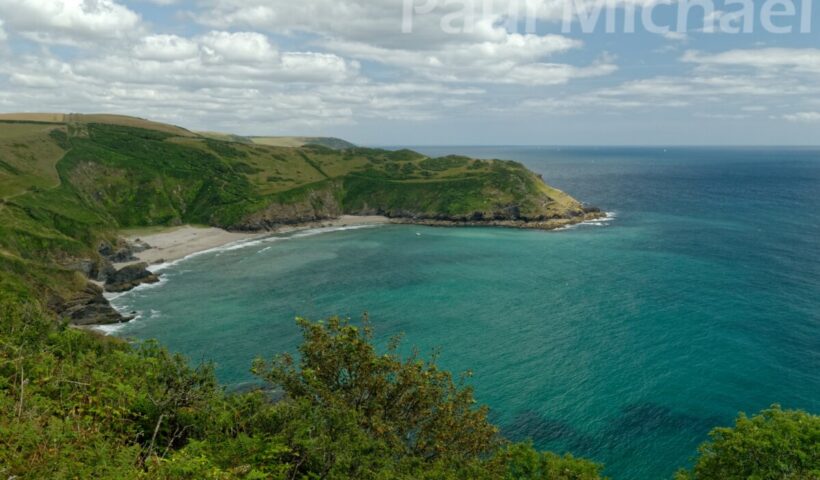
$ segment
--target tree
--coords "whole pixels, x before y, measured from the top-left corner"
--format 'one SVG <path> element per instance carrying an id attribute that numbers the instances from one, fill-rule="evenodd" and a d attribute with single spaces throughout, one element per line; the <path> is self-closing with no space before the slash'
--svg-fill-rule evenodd
<path id="1" fill-rule="evenodd" d="M 257 359 L 253 371 L 272 384 L 281 387 L 289 399 L 308 400 L 311 404 L 336 411 L 351 410 L 362 428 L 374 438 L 387 444 L 396 454 L 415 456 L 429 462 L 441 459 L 469 459 L 493 453 L 500 441 L 496 428 L 487 421 L 487 407 L 477 407 L 472 390 L 461 382 L 456 384 L 449 373 L 438 368 L 434 360 L 426 361 L 419 358 L 417 352 L 402 362 L 397 353 L 398 338 L 392 339 L 385 354 L 378 354 L 372 343 L 373 331 L 366 319 L 361 329 L 336 317 L 316 323 L 303 319 L 296 320 L 303 331 L 304 341 L 299 348 L 300 356 L 298 367 L 291 355 L 279 355 L 271 364 Z"/>
<path id="2" fill-rule="evenodd" d="M 733 428 L 715 428 L 710 434 L 711 439 L 699 448 L 700 455 L 692 471 L 679 471 L 676 480 L 731 480 L 735 479 L 774 480 L 820 480 L 820 417 L 800 411 L 785 411 L 775 405 L 750 418 L 741 412 Z"/>
<path id="3" fill-rule="evenodd" d="M 601 479 L 602 466 L 588 460 L 576 458 L 568 454 L 560 456 L 551 452 L 540 452 L 534 449 L 530 443 L 516 443 L 508 446 L 500 455 L 504 460 L 506 468 L 505 480 L 597 480 Z"/>

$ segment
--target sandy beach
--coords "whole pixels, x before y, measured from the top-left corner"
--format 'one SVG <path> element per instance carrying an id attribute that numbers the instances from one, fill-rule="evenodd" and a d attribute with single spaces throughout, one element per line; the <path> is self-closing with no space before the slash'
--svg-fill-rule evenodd
<path id="1" fill-rule="evenodd" d="M 387 217 L 379 216 L 346 216 L 337 219 L 292 226 L 284 226 L 278 229 L 264 232 L 231 232 L 218 228 L 187 225 L 156 230 L 150 230 L 142 232 L 124 232 L 123 237 L 130 242 L 143 242 L 153 247 L 135 255 L 137 260 L 133 262 L 127 262 L 114 265 L 118 268 L 131 263 L 144 262 L 151 264 L 175 261 L 196 253 L 237 242 L 311 228 L 326 228 L 352 226 L 385 224 L 391 222 Z"/>

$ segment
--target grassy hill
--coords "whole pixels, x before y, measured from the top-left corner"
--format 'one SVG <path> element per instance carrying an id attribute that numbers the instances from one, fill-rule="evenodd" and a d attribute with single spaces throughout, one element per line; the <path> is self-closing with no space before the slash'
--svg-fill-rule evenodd
<path id="1" fill-rule="evenodd" d="M 41 292 L 45 300 L 59 305 L 84 288 L 83 274 L 92 277 L 104 267 L 98 251 L 102 243 L 116 244 L 119 229 L 163 225 L 202 224 L 237 230 L 257 230 L 336 217 L 343 214 L 381 214 L 414 222 L 491 223 L 549 229 L 596 215 L 564 193 L 550 187 L 517 162 L 481 161 L 463 157 L 430 158 L 411 151 L 390 151 L 355 147 L 337 150 L 319 145 L 287 147 L 248 143 L 237 137 L 195 133 L 182 128 L 130 117 L 103 115 L 14 114 L 0 117 L 0 259 L 5 273 L 0 281 Z"/>

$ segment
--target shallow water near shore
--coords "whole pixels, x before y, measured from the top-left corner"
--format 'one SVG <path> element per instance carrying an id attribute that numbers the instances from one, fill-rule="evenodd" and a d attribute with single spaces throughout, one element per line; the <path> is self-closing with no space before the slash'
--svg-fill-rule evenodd
<path id="1" fill-rule="evenodd" d="M 300 338 L 293 320 L 298 315 L 316 319 L 336 314 L 357 318 L 367 310 L 380 340 L 403 331 L 407 350 L 414 345 L 428 352 L 441 346 L 440 364 L 453 371 L 472 370 L 477 399 L 491 406 L 493 418 L 511 439 L 532 438 L 538 447 L 588 457 L 606 463 L 606 473 L 614 479 L 668 479 L 677 467 L 686 465 L 712 426 L 730 424 L 738 411 L 755 412 L 773 403 L 820 412 L 820 151 L 803 149 L 566 149 L 527 147 L 419 148 L 430 155 L 455 154 L 521 160 L 555 186 L 616 215 L 614 220 L 553 232 L 482 228 L 434 228 L 399 225 L 293 234 L 215 250 L 166 267 L 162 285 L 132 291 L 113 300 L 118 309 L 140 312 L 140 319 L 118 329 L 114 334 L 138 339 L 153 338 L 196 361 L 215 360 L 220 380 L 233 387 L 254 380 L 248 370 L 252 358 L 294 349 Z"/>

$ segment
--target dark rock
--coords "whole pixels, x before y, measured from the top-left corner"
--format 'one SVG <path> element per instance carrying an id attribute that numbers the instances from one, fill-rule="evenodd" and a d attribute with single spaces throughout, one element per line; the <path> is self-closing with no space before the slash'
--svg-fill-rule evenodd
<path id="1" fill-rule="evenodd" d="M 86 277 L 93 278 L 93 273 L 96 268 L 96 261 L 89 259 L 78 259 L 64 266 L 67 268 L 74 271 L 77 271 L 85 275 Z"/>
<path id="2" fill-rule="evenodd" d="M 141 284 L 148 283 L 155 283 L 159 282 L 159 277 L 151 272 L 147 270 L 148 263 L 139 263 L 126 266 L 119 270 L 108 276 L 105 286 L 105 290 L 109 292 L 121 292 L 130 290 Z"/>
<path id="3" fill-rule="evenodd" d="M 54 307 L 60 317 L 70 322 L 71 324 L 80 326 L 113 324 L 126 322 L 134 318 L 132 317 L 125 317 L 115 310 L 104 297 L 102 288 L 92 283 L 88 283 L 82 292 L 70 300 L 58 302 Z"/>
<path id="4" fill-rule="evenodd" d="M 98 281 L 103 282 L 107 281 L 108 277 L 116 273 L 116 269 L 110 261 L 104 258 L 95 264 L 94 268 L 89 272 L 88 277 L 94 280 Z"/>
<path id="5" fill-rule="evenodd" d="M 145 242 L 140 239 L 136 239 L 130 246 L 131 250 L 134 254 L 139 253 L 152 248 L 149 244 Z"/>
<path id="6" fill-rule="evenodd" d="M 597 207 L 584 205 L 583 210 L 586 213 L 601 213 L 601 209 Z"/>
<path id="7" fill-rule="evenodd" d="M 68 269 L 80 272 L 88 278 L 92 280 L 104 282 L 107 278 L 110 275 L 116 271 L 110 261 L 105 258 L 91 259 L 83 258 L 85 259 L 77 259 L 63 266 Z"/>
<path id="8" fill-rule="evenodd" d="M 102 242 L 98 247 L 98 253 L 104 257 L 108 257 L 112 255 L 114 251 L 113 247 L 110 243 L 106 242 Z"/>
<path id="9" fill-rule="evenodd" d="M 127 262 L 136 260 L 135 254 L 151 248 L 151 246 L 139 239 L 133 243 L 129 243 L 123 240 L 118 240 L 116 244 L 112 244 L 108 242 L 103 242 L 98 246 L 98 251 L 101 256 L 111 262 L 118 263 Z"/>

